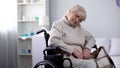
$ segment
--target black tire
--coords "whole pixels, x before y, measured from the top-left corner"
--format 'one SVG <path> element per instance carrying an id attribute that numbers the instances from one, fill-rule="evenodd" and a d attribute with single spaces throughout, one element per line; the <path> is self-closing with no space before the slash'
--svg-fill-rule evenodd
<path id="1" fill-rule="evenodd" d="M 56 64 L 48 60 L 44 60 L 44 61 L 39 62 L 33 67 L 36 68 L 37 68 L 42 65 L 45 65 L 45 68 L 58 68 Z"/>

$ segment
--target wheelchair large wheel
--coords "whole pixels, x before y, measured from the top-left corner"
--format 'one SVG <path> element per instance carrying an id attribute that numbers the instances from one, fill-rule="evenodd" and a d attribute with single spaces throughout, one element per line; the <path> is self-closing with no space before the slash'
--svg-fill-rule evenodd
<path id="1" fill-rule="evenodd" d="M 58 68 L 56 64 L 48 60 L 44 60 L 44 61 L 39 62 L 33 67 L 36 68 L 37 68 L 43 65 L 46 67 L 44 68 Z"/>

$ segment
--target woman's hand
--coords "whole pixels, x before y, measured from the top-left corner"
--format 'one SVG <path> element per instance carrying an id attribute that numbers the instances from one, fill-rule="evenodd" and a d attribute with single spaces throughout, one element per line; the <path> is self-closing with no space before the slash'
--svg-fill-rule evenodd
<path id="1" fill-rule="evenodd" d="M 83 50 L 83 58 L 85 59 L 89 59 L 90 57 L 90 49 L 86 48 L 84 49 Z"/>
<path id="2" fill-rule="evenodd" d="M 82 52 L 81 52 L 75 48 L 74 48 L 73 52 L 73 56 L 74 56 L 79 59 L 83 59 L 83 55 Z"/>

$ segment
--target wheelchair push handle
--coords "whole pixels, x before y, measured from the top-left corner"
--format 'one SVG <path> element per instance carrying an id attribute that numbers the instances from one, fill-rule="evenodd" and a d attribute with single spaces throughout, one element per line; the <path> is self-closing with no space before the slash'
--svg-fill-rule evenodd
<path id="1" fill-rule="evenodd" d="M 42 29 L 38 31 L 37 30 L 36 34 L 40 34 L 40 33 L 44 32 L 45 39 L 46 43 L 46 47 L 48 47 L 48 40 L 50 36 L 45 29 Z"/>
<path id="2" fill-rule="evenodd" d="M 46 34 L 47 33 L 45 29 L 42 29 L 36 32 L 36 34 L 38 34 L 44 32 Z"/>

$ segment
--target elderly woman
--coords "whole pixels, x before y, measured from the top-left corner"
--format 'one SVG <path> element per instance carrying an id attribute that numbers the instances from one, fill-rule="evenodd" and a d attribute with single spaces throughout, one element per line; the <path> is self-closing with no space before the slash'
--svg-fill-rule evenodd
<path id="1" fill-rule="evenodd" d="M 94 60 L 90 58 L 90 50 L 95 44 L 95 40 L 93 36 L 80 25 L 82 21 L 85 21 L 86 17 L 86 13 L 85 9 L 81 6 L 79 5 L 75 5 L 75 6 L 71 8 L 63 18 L 59 20 L 54 22 L 50 32 L 50 38 L 48 43 L 50 44 L 48 45 L 53 45 L 60 46 L 63 51 L 65 52 L 64 55 L 72 60 L 73 68 L 96 68 L 96 64 Z"/>

